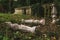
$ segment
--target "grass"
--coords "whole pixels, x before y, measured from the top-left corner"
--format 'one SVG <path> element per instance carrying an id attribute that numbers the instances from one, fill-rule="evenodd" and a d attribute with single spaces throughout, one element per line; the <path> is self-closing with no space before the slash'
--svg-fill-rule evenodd
<path id="1" fill-rule="evenodd" d="M 0 14 L 0 24 L 2 22 L 9 21 L 14 22 L 18 22 L 22 19 L 27 19 L 33 17 L 31 16 L 24 15 L 14 14 L 16 15 L 12 14 Z"/>

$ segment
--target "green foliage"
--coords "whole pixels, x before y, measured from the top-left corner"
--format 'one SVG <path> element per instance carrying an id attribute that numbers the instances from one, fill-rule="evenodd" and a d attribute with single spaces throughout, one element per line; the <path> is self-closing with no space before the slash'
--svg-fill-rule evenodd
<path id="1" fill-rule="evenodd" d="M 36 35 L 32 33 L 24 32 L 20 30 L 19 31 L 17 30 L 13 30 L 8 26 L 4 23 L 0 23 L 0 39 L 3 40 L 40 40 L 41 38 L 41 37 Z"/>
<path id="2" fill-rule="evenodd" d="M 8 37 L 4 36 L 3 39 L 4 40 L 9 40 Z"/>
<path id="3" fill-rule="evenodd" d="M 20 19 L 27 19 L 33 17 L 31 16 L 24 15 L 14 14 L 0 14 L 0 23 L 7 21 L 9 21 L 18 23 L 22 20 Z"/>
<path id="4" fill-rule="evenodd" d="M 43 39 L 42 34 L 40 35 L 32 33 L 25 32 L 21 30 L 14 30 L 5 24 L 4 22 L 9 21 L 13 22 L 14 23 L 20 23 L 20 20 L 24 18 L 24 19 L 28 19 L 32 17 L 33 16 L 21 15 L 15 14 L 17 15 L 11 14 L 0 14 L 0 40 L 42 40 Z M 53 34 L 49 32 L 48 33 L 47 35 L 49 36 L 45 39 L 49 40 L 50 35 L 51 35 Z M 59 29 L 57 31 L 57 34 L 60 30 L 59 31 L 60 27 L 60 26 L 58 27 Z M 53 33 L 55 36 L 56 33 Z"/>

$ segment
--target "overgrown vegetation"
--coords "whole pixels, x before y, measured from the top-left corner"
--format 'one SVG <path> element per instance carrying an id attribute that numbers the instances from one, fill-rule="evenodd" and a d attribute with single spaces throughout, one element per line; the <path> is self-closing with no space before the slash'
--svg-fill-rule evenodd
<path id="1" fill-rule="evenodd" d="M 33 17 L 28 15 L 24 15 L 14 14 L 0 14 L 0 23 L 8 21 L 20 23 L 18 22 L 22 20 L 20 19 L 26 19 L 31 18 Z"/>
<path id="2" fill-rule="evenodd" d="M 42 37 L 43 33 L 39 35 L 38 34 L 40 33 L 35 34 L 37 33 L 31 33 L 25 32 L 21 30 L 14 30 L 12 29 L 3 22 L 10 21 L 14 23 L 20 23 L 21 19 L 28 19 L 33 17 L 31 16 L 24 15 L 20 15 L 16 14 L 18 15 L 14 14 L 16 15 L 12 14 L 0 14 L 0 40 L 44 40 L 44 39 L 44 37 Z M 47 37 L 45 39 L 48 40 L 49 40 L 51 35 L 55 35 L 56 37 L 56 33 L 57 35 L 58 33 L 57 38 L 60 32 L 60 26 L 57 26 L 57 29 L 55 33 L 51 32 L 47 32 L 46 35 L 47 33 Z"/>
<path id="3" fill-rule="evenodd" d="M 21 19 L 25 18 L 24 19 L 32 18 L 33 17 L 24 15 L 20 15 L 16 14 L 18 15 L 10 14 L 0 14 L 0 40 L 38 40 L 42 39 L 41 36 L 38 36 L 32 33 L 24 32 L 21 30 L 14 30 L 12 29 L 3 22 L 10 21 L 15 23 L 19 23 Z"/>

